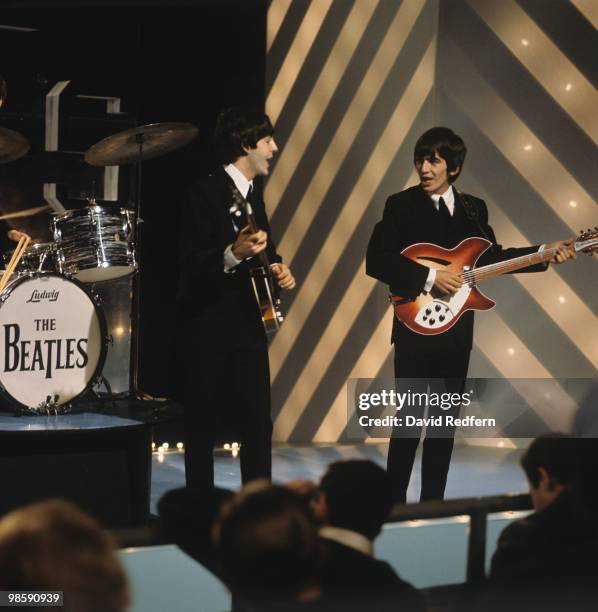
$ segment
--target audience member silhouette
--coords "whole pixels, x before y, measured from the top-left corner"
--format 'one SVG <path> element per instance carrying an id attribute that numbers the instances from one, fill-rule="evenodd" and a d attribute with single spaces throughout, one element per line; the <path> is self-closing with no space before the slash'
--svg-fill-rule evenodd
<path id="1" fill-rule="evenodd" d="M 372 606 L 376 609 L 420 610 L 425 608 L 421 594 L 408 583 L 401 579 L 389 564 L 373 557 L 373 542 L 380 533 L 392 507 L 391 488 L 389 478 L 385 470 L 370 460 L 351 460 L 332 463 L 322 479 L 313 503 L 314 511 L 322 525 L 318 533 L 325 545 L 326 556 L 322 576 L 322 585 L 325 596 L 353 602 L 360 600 L 362 604 Z"/>
<path id="2" fill-rule="evenodd" d="M 38 503 L 18 509 L 4 516 L 0 521 L 0 591 L 63 591 L 64 605 L 60 609 L 65 612 L 121 612 L 127 609 L 129 602 L 128 586 L 124 571 L 115 553 L 113 543 L 95 520 L 69 501 L 51 500 Z"/>
<path id="3" fill-rule="evenodd" d="M 501 534 L 492 560 L 489 581 L 489 602 L 494 609 L 555 609 L 594 610 L 598 601 L 596 556 L 598 552 L 595 512 L 588 503 L 596 489 L 595 472 L 589 466 L 596 467 L 596 440 L 577 439 L 561 434 L 551 434 L 535 439 L 520 460 L 528 480 L 534 513 L 509 525 Z"/>

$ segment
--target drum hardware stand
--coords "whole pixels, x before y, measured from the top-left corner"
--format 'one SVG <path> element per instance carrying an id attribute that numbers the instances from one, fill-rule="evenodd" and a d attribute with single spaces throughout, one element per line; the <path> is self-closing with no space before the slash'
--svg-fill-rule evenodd
<path id="1" fill-rule="evenodd" d="M 139 389 L 139 371 L 140 359 L 139 342 L 141 318 L 140 308 L 141 300 L 141 239 L 139 228 L 142 222 L 141 209 L 142 163 L 146 159 L 155 158 L 178 149 L 194 140 L 199 131 L 193 124 L 173 122 L 169 123 L 158 123 L 140 126 L 110 136 L 92 146 L 85 154 L 85 161 L 94 166 L 108 166 L 136 164 L 135 226 L 133 240 L 135 250 L 138 254 L 137 261 L 137 272 L 133 278 L 132 288 L 133 300 L 131 312 L 131 328 L 130 389 L 127 396 L 141 407 L 153 402 L 157 405 L 152 409 L 156 411 L 167 402 L 166 398 L 155 398 Z"/>
<path id="2" fill-rule="evenodd" d="M 130 379 L 130 388 L 129 397 L 135 402 L 147 402 L 166 401 L 154 397 L 142 391 L 139 387 L 139 373 L 140 357 L 139 344 L 141 321 L 141 314 L 140 310 L 141 298 L 141 234 L 139 230 L 142 222 L 141 211 L 142 170 L 143 150 L 145 136 L 143 132 L 135 134 L 135 140 L 138 145 L 138 158 L 136 162 L 136 177 L 135 228 L 133 241 L 137 255 L 137 261 L 138 267 L 137 272 L 134 276 L 132 286 L 131 336 Z"/>
<path id="3" fill-rule="evenodd" d="M 58 401 L 60 397 L 58 393 L 53 396 L 49 394 L 44 401 L 34 408 L 31 408 L 30 411 L 38 415 L 55 416 L 59 415 L 59 410 Z M 66 404 L 65 407 L 60 409 L 60 414 L 70 411 L 70 407 L 67 409 L 68 404 Z"/>

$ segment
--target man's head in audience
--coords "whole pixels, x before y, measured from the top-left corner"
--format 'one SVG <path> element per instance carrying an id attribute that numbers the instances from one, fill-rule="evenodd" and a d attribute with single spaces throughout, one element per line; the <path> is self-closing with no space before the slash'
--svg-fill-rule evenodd
<path id="1" fill-rule="evenodd" d="M 542 436 L 534 440 L 521 458 L 521 464 L 528 480 L 531 499 L 535 510 L 540 511 L 551 505 L 561 493 L 573 485 L 577 478 L 579 471 L 579 447 L 578 440 L 564 434 L 553 433 Z"/>
<path id="2" fill-rule="evenodd" d="M 316 514 L 324 524 L 357 532 L 372 540 L 379 534 L 392 508 L 391 488 L 388 476 L 385 470 L 370 460 L 351 460 L 332 463 L 320 482 L 320 492 L 314 504 Z"/>
<path id="3" fill-rule="evenodd" d="M 72 503 L 59 500 L 51 500 L 34 504 L 11 512 L 0 520 L 0 590 L 20 591 L 27 590 L 64 591 L 64 612 L 120 612 L 128 609 L 129 597 L 126 576 L 115 553 L 112 541 L 102 530 L 97 522 Z"/>
<path id="4" fill-rule="evenodd" d="M 320 550 L 316 527 L 305 500 L 293 491 L 283 487 L 270 485 L 264 481 L 255 481 L 243 489 L 233 500 L 224 505 L 221 515 L 214 528 L 214 536 L 219 553 L 221 576 L 234 596 L 253 602 L 304 600 L 317 599 L 320 594 L 318 575 L 320 559 Z"/>

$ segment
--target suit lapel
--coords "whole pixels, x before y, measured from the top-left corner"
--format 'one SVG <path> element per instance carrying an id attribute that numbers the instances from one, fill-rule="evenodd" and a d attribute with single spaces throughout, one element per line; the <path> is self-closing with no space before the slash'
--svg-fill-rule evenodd
<path id="1" fill-rule="evenodd" d="M 231 244 L 236 239 L 237 233 L 234 228 L 233 221 L 241 229 L 244 225 L 244 221 L 243 216 L 238 217 L 234 217 L 230 210 L 231 206 L 233 205 L 232 190 L 234 183 L 229 175 L 225 172 L 223 168 L 219 168 L 215 173 L 216 180 L 214 185 L 216 186 L 213 203 L 215 215 L 220 219 L 221 226 L 223 227 L 226 241 Z"/>

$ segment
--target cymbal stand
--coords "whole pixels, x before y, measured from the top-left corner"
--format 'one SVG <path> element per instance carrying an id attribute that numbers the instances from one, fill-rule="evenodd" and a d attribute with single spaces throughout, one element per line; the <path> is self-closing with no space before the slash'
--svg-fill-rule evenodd
<path id="1" fill-rule="evenodd" d="M 136 190 L 135 213 L 134 246 L 137 257 L 137 272 L 133 277 L 132 288 L 131 333 L 130 376 L 130 385 L 129 398 L 139 402 L 155 402 L 160 400 L 142 391 L 139 387 L 140 344 L 141 312 L 140 308 L 141 302 L 141 237 L 140 226 L 143 221 L 141 213 L 142 168 L 143 148 L 145 136 L 142 132 L 134 136 L 139 148 L 139 157 L 136 163 Z"/>

